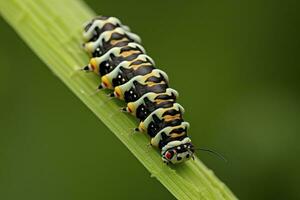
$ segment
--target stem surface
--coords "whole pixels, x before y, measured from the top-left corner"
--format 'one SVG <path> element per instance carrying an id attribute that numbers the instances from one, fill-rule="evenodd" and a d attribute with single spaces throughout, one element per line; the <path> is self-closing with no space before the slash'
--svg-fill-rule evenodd
<path id="1" fill-rule="evenodd" d="M 27 44 L 52 71 L 56 75 L 89 107 L 103 122 L 126 146 L 149 171 L 152 177 L 158 179 L 177 199 L 198 199 L 213 200 L 217 199 L 226 200 L 236 199 L 229 189 L 216 177 L 212 171 L 205 167 L 198 158 L 177 166 L 168 166 L 163 163 L 159 153 L 155 150 L 148 147 L 149 142 L 149 138 L 141 134 L 132 134 L 132 130 L 137 126 L 137 121 L 132 117 L 120 112 L 120 108 L 115 101 L 110 101 L 105 92 L 101 91 L 95 95 L 95 89 L 100 82 L 98 77 L 92 74 L 88 74 L 78 71 L 79 68 L 87 63 L 89 59 L 81 47 L 81 33 L 84 22 L 92 18 L 95 14 L 87 5 L 79 0 L 0 0 L 0 8 L 2 17 L 7 21 Z"/>

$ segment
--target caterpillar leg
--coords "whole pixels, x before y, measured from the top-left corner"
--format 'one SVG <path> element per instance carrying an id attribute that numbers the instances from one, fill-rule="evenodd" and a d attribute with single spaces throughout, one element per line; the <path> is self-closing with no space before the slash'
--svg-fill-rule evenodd
<path id="1" fill-rule="evenodd" d="M 112 98 L 116 97 L 115 96 L 113 92 L 106 95 L 111 98 Z"/>
<path id="2" fill-rule="evenodd" d="M 81 69 L 84 71 L 88 71 L 86 72 L 93 71 L 91 67 L 88 65 L 86 66 L 85 66 Z"/>
<path id="3" fill-rule="evenodd" d="M 75 74 L 76 76 L 78 72 L 84 71 L 88 71 L 89 70 L 85 69 L 87 66 L 83 67 L 78 67 L 75 69 L 74 70 L 70 75 L 71 78 L 75 76 Z"/>
<path id="4" fill-rule="evenodd" d="M 148 148 L 152 148 L 153 146 L 150 141 L 147 145 Z"/>
<path id="5" fill-rule="evenodd" d="M 195 156 L 193 154 L 191 157 L 193 161 L 195 160 Z"/>
<path id="6" fill-rule="evenodd" d="M 128 113 L 127 108 L 128 107 L 121 107 L 120 110 L 121 112 Z"/>
<path id="7" fill-rule="evenodd" d="M 157 143 L 154 138 L 151 138 L 150 143 L 151 146 L 158 147 Z"/>
<path id="8" fill-rule="evenodd" d="M 137 132 L 136 128 L 134 128 L 132 129 L 131 127 L 130 132 L 130 136 L 132 136 L 136 135 L 138 131 Z"/>
<path id="9" fill-rule="evenodd" d="M 104 89 L 103 84 L 102 86 L 102 82 L 98 87 L 97 90 L 99 90 Z"/>
<path id="10" fill-rule="evenodd" d="M 92 96 L 93 96 L 99 93 L 101 89 L 97 88 L 94 92 L 89 95 Z"/>
<path id="11" fill-rule="evenodd" d="M 146 147 L 148 148 L 145 150 L 147 153 L 151 151 L 152 151 L 152 147 L 151 143 L 147 143 Z"/>
<path id="12" fill-rule="evenodd" d="M 138 128 L 133 128 L 132 131 L 133 134 L 140 132 L 141 132 L 139 128 L 137 127 Z"/>

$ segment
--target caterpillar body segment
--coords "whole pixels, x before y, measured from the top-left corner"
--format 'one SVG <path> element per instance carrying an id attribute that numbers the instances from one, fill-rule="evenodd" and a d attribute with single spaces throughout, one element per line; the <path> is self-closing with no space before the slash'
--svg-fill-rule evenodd
<path id="1" fill-rule="evenodd" d="M 174 128 L 175 127 L 166 127 L 160 131 L 152 138 L 151 139 L 151 144 L 160 148 L 164 147 L 168 142 L 168 140 L 164 140 L 164 138 L 168 137 L 173 138 L 180 136 L 185 137 L 187 133 L 187 130 L 189 127 L 190 126 L 188 122 L 182 122 L 182 123 Z M 182 132 L 178 133 L 175 132 L 178 130 L 183 130 Z"/>
<path id="2" fill-rule="evenodd" d="M 162 160 L 167 163 L 171 163 L 176 164 L 188 160 L 193 157 L 194 149 L 190 139 L 187 135 L 189 123 L 184 121 L 183 116 L 184 110 L 182 106 L 176 102 L 178 95 L 177 91 L 169 87 L 169 78 L 165 72 L 156 68 L 153 59 L 147 55 L 145 50 L 141 45 L 141 39 L 135 34 L 131 32 L 129 28 L 121 23 L 117 18 L 100 16 L 93 19 L 84 26 L 83 37 L 85 42 L 83 45 L 85 51 L 89 54 L 91 58 L 88 65 L 83 69 L 95 73 L 101 77 L 101 84 L 98 88 L 105 88 L 115 90 L 111 95 L 124 101 L 128 104 L 123 110 L 129 112 L 140 120 L 138 131 L 145 132 L 151 137 L 151 144 L 161 150 Z"/>
<path id="3" fill-rule="evenodd" d="M 139 42 L 137 43 L 141 42 L 140 38 L 136 35 L 125 30 L 121 27 L 118 27 L 113 30 L 103 32 L 99 38 L 98 37 L 96 41 L 93 41 L 89 42 L 84 45 L 86 51 L 90 51 L 92 52 L 96 50 L 99 46 L 103 46 L 103 43 L 105 43 L 113 37 L 113 38 L 115 41 L 110 44 L 113 45 L 121 41 L 116 40 L 120 37 L 119 36 L 124 34 L 128 35 L 129 39 L 125 39 L 121 40 L 123 42 L 130 41 Z"/>
<path id="4" fill-rule="evenodd" d="M 141 120 L 143 120 L 147 117 L 147 113 L 152 112 L 156 109 L 160 107 L 161 104 L 166 104 L 170 102 L 175 102 L 177 97 L 178 97 L 178 93 L 174 89 L 168 88 L 167 89 L 165 93 L 159 93 L 149 92 L 145 94 L 135 102 L 129 102 L 127 105 L 127 111 L 131 113 L 135 116 Z"/>
<path id="5" fill-rule="evenodd" d="M 132 79 L 127 82 L 124 81 L 123 85 L 115 86 L 115 92 L 114 92 L 116 96 L 117 97 L 128 102 L 130 101 L 125 97 L 125 93 L 130 93 L 134 90 L 133 86 L 137 84 L 146 85 L 150 87 L 159 84 L 167 84 L 168 80 L 166 73 L 161 70 L 157 69 L 153 69 L 150 73 L 143 75 L 139 75 L 132 78 Z M 141 91 L 141 89 L 139 94 L 136 95 L 142 96 L 145 91 Z M 122 77 L 119 74 L 120 78 Z M 126 79 L 121 79 L 124 80 Z"/>

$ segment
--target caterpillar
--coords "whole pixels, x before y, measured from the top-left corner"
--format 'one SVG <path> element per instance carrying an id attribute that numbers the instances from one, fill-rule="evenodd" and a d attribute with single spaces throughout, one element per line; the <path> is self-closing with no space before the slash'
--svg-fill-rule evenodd
<path id="1" fill-rule="evenodd" d="M 145 50 L 141 45 L 141 40 L 139 36 L 131 32 L 129 27 L 121 23 L 120 20 L 114 17 L 99 16 L 94 18 L 86 24 L 83 31 L 84 49 L 90 56 L 90 61 L 82 70 L 93 72 L 102 78 L 98 89 L 109 89 L 113 90 L 110 96 L 120 99 L 126 102 L 127 106 L 121 109 L 135 116 L 140 122 L 136 131 L 145 132 L 151 137 L 150 144 L 156 147 L 161 151 L 162 162 L 176 164 L 186 161 L 193 157 L 195 149 L 187 133 L 190 124 L 183 119 L 184 108 L 176 101 L 178 95 L 177 91 L 169 87 L 167 74 L 163 71 L 156 68 L 153 59 L 146 54 Z"/>

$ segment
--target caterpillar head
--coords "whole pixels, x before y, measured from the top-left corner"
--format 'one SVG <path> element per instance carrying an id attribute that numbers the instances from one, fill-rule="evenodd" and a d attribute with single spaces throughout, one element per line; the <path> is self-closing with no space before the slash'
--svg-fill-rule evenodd
<path id="1" fill-rule="evenodd" d="M 194 147 L 191 142 L 190 138 L 187 137 L 181 141 L 172 141 L 170 142 L 162 148 L 162 153 L 161 151 L 162 159 L 163 161 L 168 164 L 169 163 L 175 164 L 183 162 L 188 160 L 191 158 L 195 158 L 193 157 L 194 151 Z"/>

